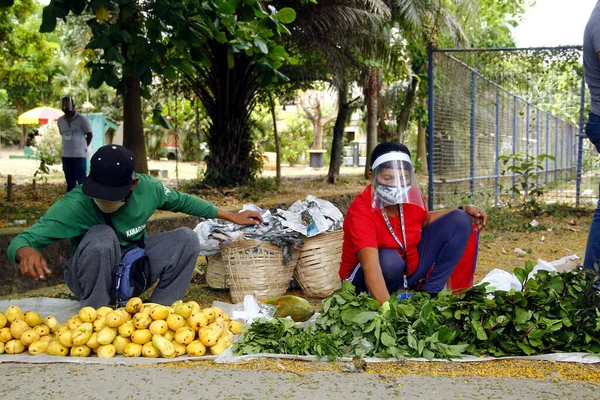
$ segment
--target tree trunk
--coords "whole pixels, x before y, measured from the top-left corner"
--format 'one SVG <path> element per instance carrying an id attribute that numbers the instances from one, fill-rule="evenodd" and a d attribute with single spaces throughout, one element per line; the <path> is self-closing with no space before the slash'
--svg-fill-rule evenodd
<path id="1" fill-rule="evenodd" d="M 379 78 L 378 72 L 374 69 L 370 69 L 368 73 L 366 89 L 366 97 L 365 102 L 367 106 L 367 124 L 366 128 L 367 142 L 367 155 L 364 175 L 366 180 L 368 177 L 368 173 L 370 170 L 370 164 L 372 151 L 376 147 L 378 138 L 377 137 L 377 104 L 378 100 Z"/>
<path id="2" fill-rule="evenodd" d="M 410 117 L 414 103 L 417 89 L 418 87 L 418 79 L 416 75 L 413 75 L 411 82 L 407 90 L 403 107 L 401 111 L 398 119 L 397 136 L 399 142 L 404 142 L 405 138 L 405 133 L 407 130 L 409 125 Z"/>
<path id="3" fill-rule="evenodd" d="M 428 169 L 427 146 L 427 136 L 425 127 L 421 121 L 418 124 L 417 150 L 417 160 L 420 161 L 420 167 L 418 171 L 428 175 Z"/>
<path id="4" fill-rule="evenodd" d="M 208 133 L 208 141 L 211 153 L 207 160 L 207 169 L 203 180 L 210 184 L 218 186 L 241 185 L 246 184 L 260 169 L 258 165 L 259 161 L 252 142 L 249 118 L 255 103 L 255 95 L 259 86 L 257 82 L 257 75 L 253 62 L 243 53 L 237 53 L 234 57 L 234 68 L 228 68 L 227 56 L 228 50 L 226 45 L 218 44 L 212 44 L 211 52 L 212 56 L 210 72 L 194 77 L 197 82 L 194 86 L 203 102 L 210 121 Z"/>
<path id="5" fill-rule="evenodd" d="M 327 179 L 328 183 L 332 184 L 336 183 L 337 179 L 339 178 L 344 131 L 349 112 L 349 104 L 347 99 L 348 89 L 346 82 L 342 82 L 338 89 L 338 112 L 333 131 L 333 135 L 331 153 L 329 169 Z"/>
<path id="6" fill-rule="evenodd" d="M 142 107 L 141 100 L 140 81 L 137 75 L 123 78 L 124 89 L 123 98 L 123 145 L 134 153 L 135 159 L 135 170 L 139 173 L 148 173 L 148 168 L 142 118 Z"/>
<path id="7" fill-rule="evenodd" d="M 270 91 L 268 95 L 271 112 L 273 123 L 273 130 L 275 142 L 276 154 L 276 178 L 279 183 L 281 180 L 281 161 L 280 142 L 278 134 L 277 126 L 277 122 L 275 108 L 275 104 L 273 99 L 273 95 Z"/>

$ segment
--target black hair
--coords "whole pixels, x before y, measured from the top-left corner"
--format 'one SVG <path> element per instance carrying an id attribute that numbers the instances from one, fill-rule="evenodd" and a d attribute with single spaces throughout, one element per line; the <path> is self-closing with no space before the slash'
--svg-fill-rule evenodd
<path id="1" fill-rule="evenodd" d="M 392 152 L 401 152 L 406 154 L 410 157 L 411 155 L 409 150 L 404 144 L 397 142 L 385 142 L 377 145 L 372 153 L 370 162 L 372 167 L 376 159 L 385 154 Z"/>

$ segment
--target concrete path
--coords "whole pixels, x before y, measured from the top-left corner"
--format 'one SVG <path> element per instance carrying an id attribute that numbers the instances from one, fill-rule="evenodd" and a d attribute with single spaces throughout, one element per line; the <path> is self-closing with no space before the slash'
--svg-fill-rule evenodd
<path id="1" fill-rule="evenodd" d="M 73 364 L 23 364 L 8 363 L 0 365 L 0 398 L 14 400 L 39 398 L 72 399 L 210 399 L 325 399 L 329 400 L 376 399 L 512 399 L 519 400 L 528 399 L 598 399 L 600 395 L 600 385 L 576 381 L 475 378 L 450 378 L 409 376 L 403 377 L 357 373 L 308 372 L 295 373 L 267 371 L 192 369 L 169 366 L 149 367 L 115 365 Z"/>

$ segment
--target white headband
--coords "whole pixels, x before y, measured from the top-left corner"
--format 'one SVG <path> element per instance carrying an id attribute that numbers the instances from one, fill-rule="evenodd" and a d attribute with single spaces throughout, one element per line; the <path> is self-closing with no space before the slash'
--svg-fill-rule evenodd
<path id="1" fill-rule="evenodd" d="M 408 162 L 412 167 L 412 163 L 410 158 L 406 153 L 400 152 L 391 152 L 382 155 L 375 160 L 372 166 L 372 170 L 376 168 L 383 163 L 390 161 L 403 161 Z"/>

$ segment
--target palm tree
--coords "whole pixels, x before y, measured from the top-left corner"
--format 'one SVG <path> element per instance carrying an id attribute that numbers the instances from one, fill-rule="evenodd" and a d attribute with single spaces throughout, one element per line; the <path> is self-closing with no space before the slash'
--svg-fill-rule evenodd
<path id="1" fill-rule="evenodd" d="M 250 134 L 250 114 L 256 105 L 258 92 L 265 84 L 264 76 L 269 72 L 264 65 L 258 64 L 255 57 L 244 52 L 230 53 L 229 43 L 220 43 L 215 40 L 209 40 L 200 47 L 203 54 L 204 63 L 194 62 L 195 75 L 186 74 L 188 82 L 204 105 L 210 122 L 207 134 L 211 155 L 207 162 L 205 180 L 217 184 L 238 184 L 247 182 L 257 169 L 255 151 Z M 279 69 L 292 80 L 298 82 L 329 78 L 333 67 L 331 63 L 334 58 L 315 57 L 319 54 L 334 54 L 343 59 L 346 48 L 339 44 L 353 40 L 359 40 L 367 27 L 380 24 L 390 13 L 383 0 L 322 0 L 316 4 L 306 1 L 274 0 L 267 3 L 276 9 L 291 7 L 296 10 L 296 20 L 288 27 L 291 34 L 282 38 L 282 42 L 291 55 L 309 54 L 300 66 L 285 66 Z"/>

